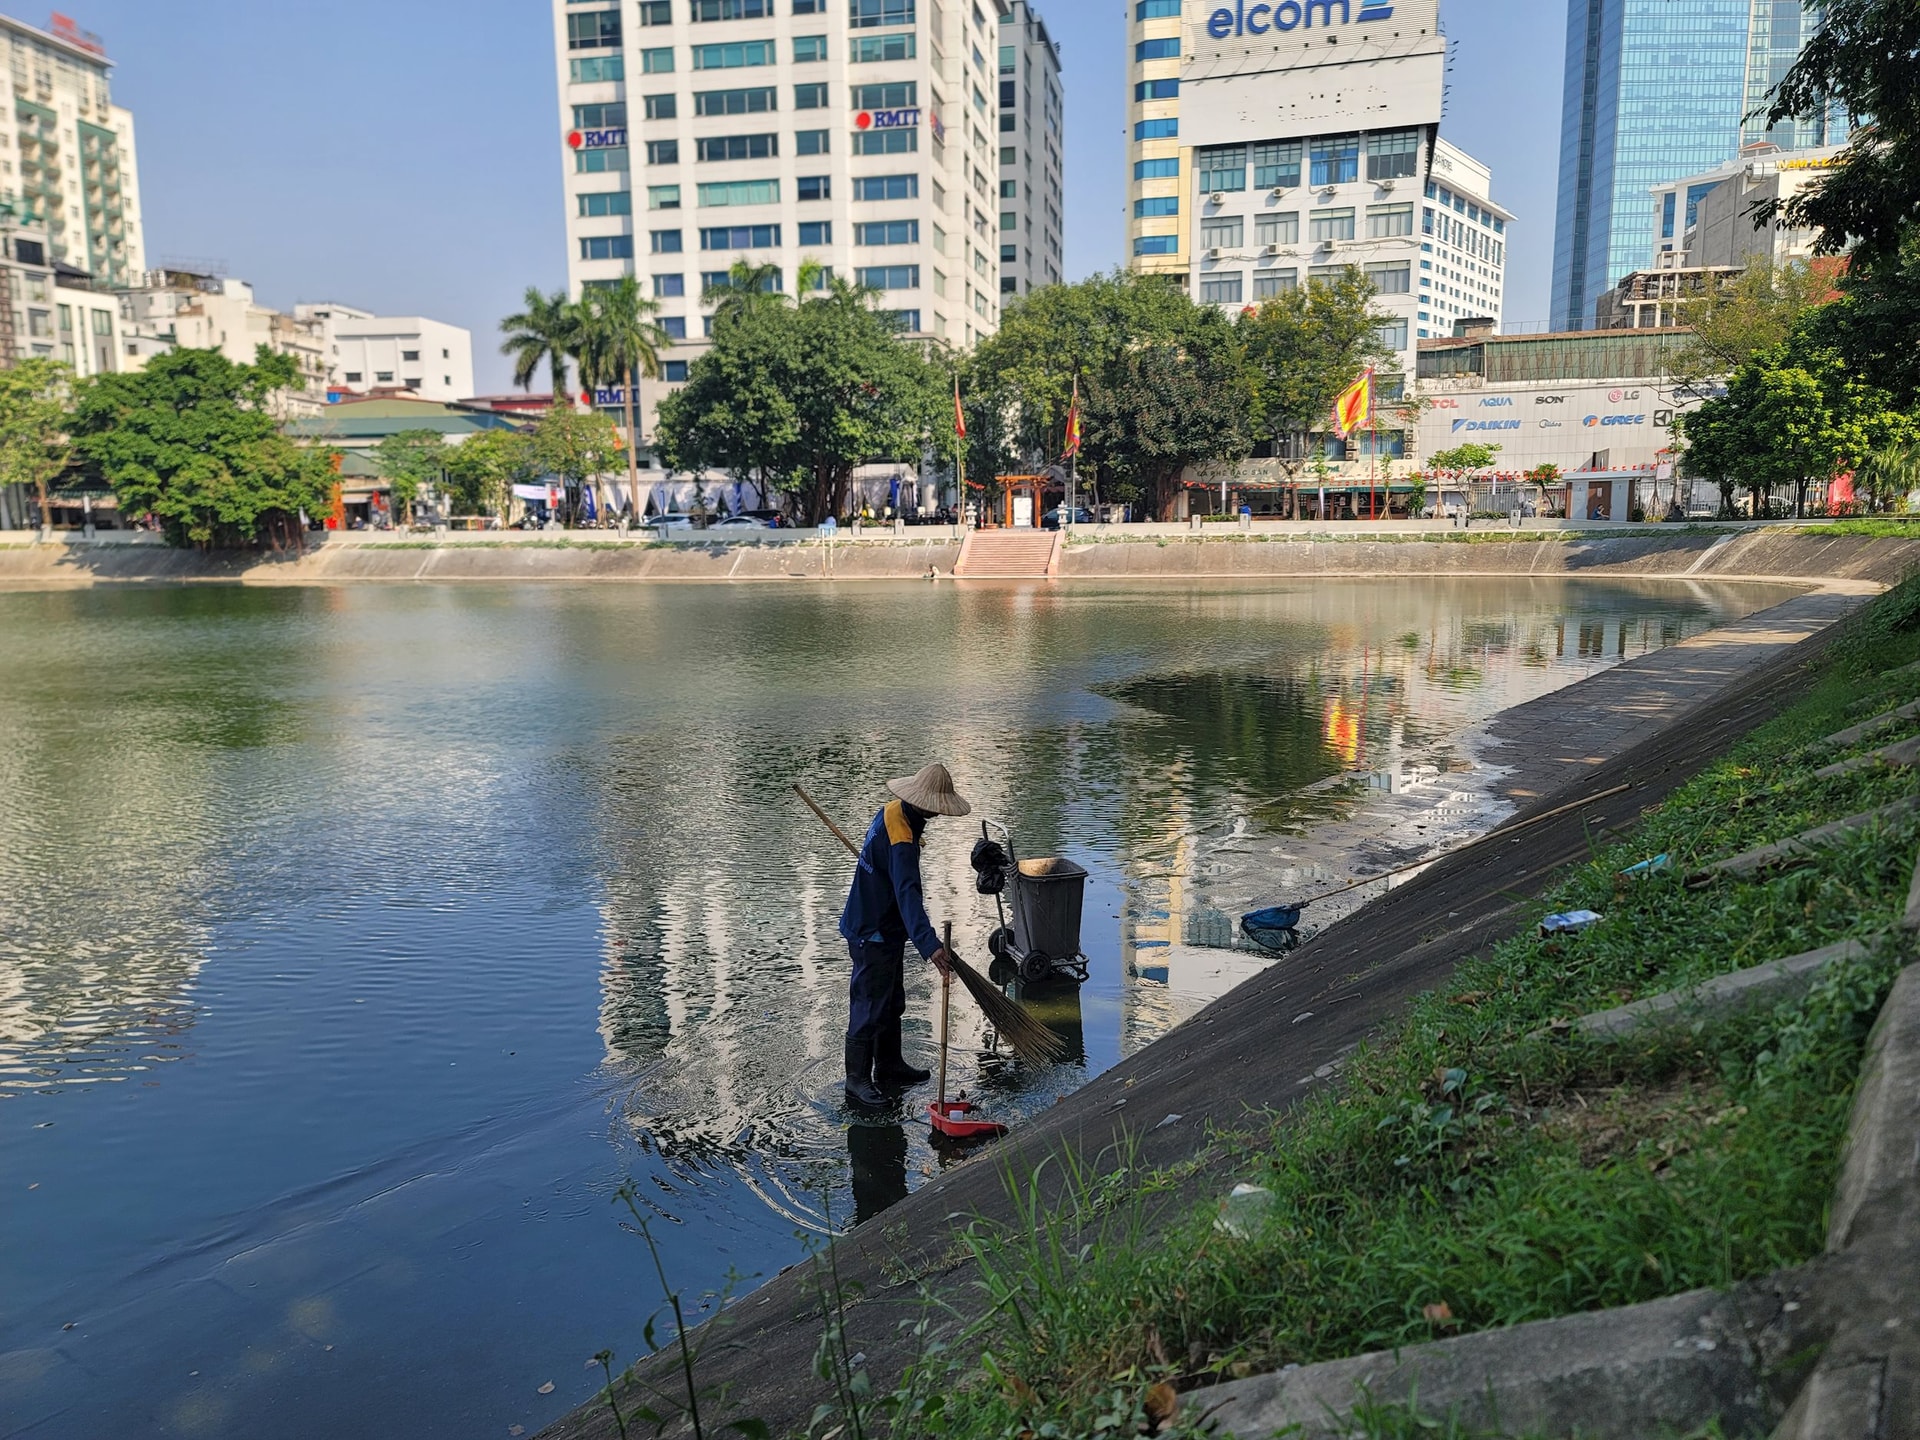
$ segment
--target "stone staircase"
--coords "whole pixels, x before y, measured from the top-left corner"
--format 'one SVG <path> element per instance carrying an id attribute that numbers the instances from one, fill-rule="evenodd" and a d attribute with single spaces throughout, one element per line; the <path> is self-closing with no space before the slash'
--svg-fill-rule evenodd
<path id="1" fill-rule="evenodd" d="M 1027 527 L 968 531 L 953 573 L 959 578 L 1049 578 L 1057 573 L 1060 532 Z"/>

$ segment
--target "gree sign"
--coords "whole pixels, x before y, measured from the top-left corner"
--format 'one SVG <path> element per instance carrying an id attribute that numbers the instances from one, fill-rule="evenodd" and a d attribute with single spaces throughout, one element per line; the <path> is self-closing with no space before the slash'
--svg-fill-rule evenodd
<path id="1" fill-rule="evenodd" d="M 1320 0 L 1279 0 L 1248 5 L 1245 0 L 1237 0 L 1233 8 L 1220 7 L 1210 14 L 1206 25 L 1207 33 L 1215 39 L 1317 28 L 1330 28 L 1335 25 L 1374 23 L 1391 19 L 1395 6 L 1385 0 Z"/>

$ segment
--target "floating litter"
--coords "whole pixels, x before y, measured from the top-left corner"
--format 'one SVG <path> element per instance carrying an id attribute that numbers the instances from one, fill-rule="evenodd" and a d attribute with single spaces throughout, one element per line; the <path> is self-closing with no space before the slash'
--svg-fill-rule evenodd
<path id="1" fill-rule="evenodd" d="M 1578 933 L 1599 923 L 1604 918 L 1600 913 L 1585 909 L 1549 914 L 1540 922 L 1540 934 L 1544 937 Z"/>

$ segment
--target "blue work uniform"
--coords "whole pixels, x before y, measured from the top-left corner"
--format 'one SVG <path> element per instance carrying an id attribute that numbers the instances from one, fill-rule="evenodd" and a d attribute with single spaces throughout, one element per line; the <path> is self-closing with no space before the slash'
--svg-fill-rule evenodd
<path id="1" fill-rule="evenodd" d="M 908 938 L 928 960 L 942 947 L 924 907 L 920 866 L 920 841 L 926 818 L 896 798 L 878 811 L 865 836 L 839 929 L 848 944 L 852 965 L 849 989 L 848 1039 L 870 1041 L 898 1023 L 905 1007 L 903 959 Z"/>

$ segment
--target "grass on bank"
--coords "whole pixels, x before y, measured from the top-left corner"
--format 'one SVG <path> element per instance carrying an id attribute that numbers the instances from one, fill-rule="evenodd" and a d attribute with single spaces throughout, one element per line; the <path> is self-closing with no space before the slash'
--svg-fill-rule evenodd
<path id="1" fill-rule="evenodd" d="M 1076 1176 L 1067 1210 L 1043 1208 L 1034 1178 L 1016 1186 L 1013 1224 L 975 1223 L 969 1239 L 992 1308 L 986 1318 L 910 1369 L 898 1390 L 829 1421 L 862 1435 L 1070 1436 L 1136 1433 L 1167 1421 L 1168 1389 L 1734 1282 L 1817 1254 L 1864 1037 L 1899 964 L 1892 942 L 1826 975 L 1807 1000 L 1671 1038 L 1616 1045 L 1528 1037 L 1553 1022 L 1851 936 L 1887 933 L 1902 909 L 1920 840 L 1920 820 L 1860 834 L 1785 874 L 1687 891 L 1680 879 L 1695 861 L 1723 857 L 1913 792 L 1912 772 L 1869 769 L 1825 780 L 1813 773 L 1837 755 L 1809 742 L 1920 694 L 1920 671 L 1885 675 L 1920 654 L 1920 580 L 1875 601 L 1835 642 L 1811 691 L 1556 885 L 1538 909 L 1595 908 L 1605 922 L 1573 938 L 1517 937 L 1466 963 L 1377 1044 L 1353 1055 L 1338 1084 L 1292 1112 L 1216 1138 L 1208 1172 L 1265 1185 L 1275 1196 L 1268 1221 L 1246 1240 L 1219 1231 L 1214 1206 L 1175 1199 L 1182 1175 L 1127 1172 L 1122 1159 Z M 1647 880 L 1621 881 L 1623 867 L 1664 851 L 1675 863 Z M 1911 733 L 1911 725 L 1876 736 L 1859 750 Z"/>

